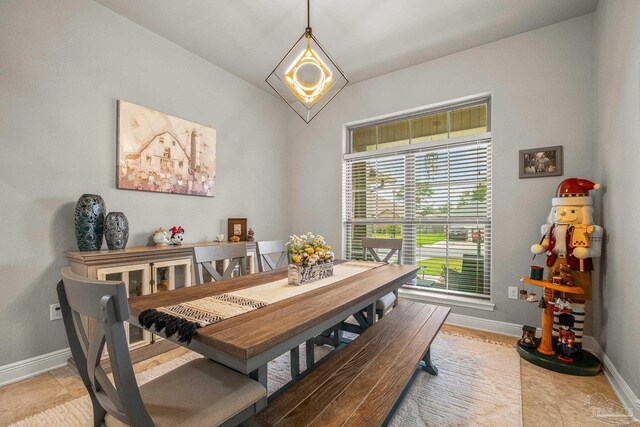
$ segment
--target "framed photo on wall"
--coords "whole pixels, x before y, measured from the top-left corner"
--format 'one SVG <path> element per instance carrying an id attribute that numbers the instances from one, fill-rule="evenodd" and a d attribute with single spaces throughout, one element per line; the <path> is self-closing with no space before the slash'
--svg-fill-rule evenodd
<path id="1" fill-rule="evenodd" d="M 242 242 L 247 240 L 247 218 L 228 218 L 228 237 L 229 241 L 233 236 L 238 237 Z"/>
<path id="2" fill-rule="evenodd" d="M 550 147 L 545 147 L 522 150 L 519 151 L 519 178 L 532 178 L 552 176 L 563 176 L 563 165 L 562 146 L 552 146 Z"/>

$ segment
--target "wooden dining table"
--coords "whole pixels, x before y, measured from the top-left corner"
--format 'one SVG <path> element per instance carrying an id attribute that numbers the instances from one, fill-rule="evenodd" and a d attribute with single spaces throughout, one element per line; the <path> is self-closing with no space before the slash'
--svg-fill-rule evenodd
<path id="1" fill-rule="evenodd" d="M 376 300 L 415 278 L 419 267 L 406 265 L 386 264 L 357 274 L 320 288 L 270 304 L 264 307 L 199 328 L 191 343 L 178 342 L 174 336 L 170 340 L 221 364 L 248 375 L 267 387 L 267 363 L 346 319 L 354 313 L 374 307 Z M 286 278 L 287 270 L 283 269 L 269 272 L 247 275 L 227 280 L 129 298 L 130 315 L 129 322 L 139 327 L 138 314 L 147 309 L 173 305 L 205 297 L 249 288 Z M 162 332 L 158 332 L 153 329 L 150 331 L 164 337 Z"/>

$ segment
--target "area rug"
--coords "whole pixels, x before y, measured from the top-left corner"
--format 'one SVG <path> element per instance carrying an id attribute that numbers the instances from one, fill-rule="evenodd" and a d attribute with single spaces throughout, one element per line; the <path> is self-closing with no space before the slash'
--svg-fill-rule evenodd
<path id="1" fill-rule="evenodd" d="M 392 421 L 390 426 L 490 426 L 501 425 L 522 426 L 520 364 L 518 355 L 514 348 L 503 344 L 483 341 L 456 334 L 440 333 L 432 345 L 432 360 L 439 370 L 439 376 L 432 376 L 424 372 L 420 372 Z M 51 408 L 43 412 L 16 422 L 11 426 L 60 426 L 68 427 L 92 425 L 92 412 L 89 397 L 82 397 Z M 289 357 L 286 353 L 269 364 L 269 395 L 290 380 Z M 137 377 L 139 384 L 143 384 L 199 356 L 194 352 L 140 373 Z M 330 347 L 316 347 L 316 360 L 330 352 Z M 302 348 L 299 354 L 305 354 Z M 301 360 L 302 369 L 305 363 Z"/>

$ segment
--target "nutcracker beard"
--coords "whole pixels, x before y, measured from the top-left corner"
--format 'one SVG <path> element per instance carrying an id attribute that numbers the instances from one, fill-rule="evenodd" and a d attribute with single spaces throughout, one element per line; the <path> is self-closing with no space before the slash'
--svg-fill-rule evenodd
<path id="1" fill-rule="evenodd" d="M 554 228 L 553 232 L 555 239 L 555 243 L 554 252 L 557 254 L 566 256 L 567 252 L 566 243 L 566 234 L 567 236 L 568 225 L 564 224 L 557 224 Z"/>

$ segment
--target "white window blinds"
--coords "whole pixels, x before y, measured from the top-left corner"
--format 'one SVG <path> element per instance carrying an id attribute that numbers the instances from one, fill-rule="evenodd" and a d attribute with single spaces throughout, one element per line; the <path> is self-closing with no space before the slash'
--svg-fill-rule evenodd
<path id="1" fill-rule="evenodd" d="M 362 257 L 361 241 L 364 237 L 403 238 L 403 263 L 420 265 L 416 286 L 444 292 L 488 296 L 490 292 L 491 222 L 491 133 L 484 132 L 478 135 L 431 141 L 399 147 L 394 153 L 387 149 L 347 154 L 343 163 L 344 255 L 347 259 Z"/>

